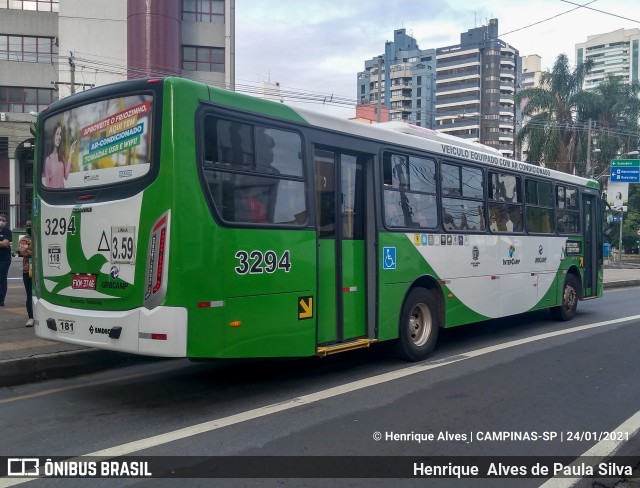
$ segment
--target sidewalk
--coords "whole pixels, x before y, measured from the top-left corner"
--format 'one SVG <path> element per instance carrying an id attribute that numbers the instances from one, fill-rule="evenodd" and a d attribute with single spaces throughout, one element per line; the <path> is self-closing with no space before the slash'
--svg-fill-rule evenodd
<path id="1" fill-rule="evenodd" d="M 52 378 L 69 377 L 101 370 L 111 367 L 127 365 L 145 357 L 110 351 L 99 350 L 70 344 L 59 343 L 41 339 L 35 336 L 34 328 L 24 327 L 28 317 L 25 306 L 26 296 L 21 277 L 19 280 L 10 279 L 4 307 L 0 307 L 0 387 L 4 387 Z"/>
<path id="2" fill-rule="evenodd" d="M 35 337 L 34 329 L 25 327 L 27 317 L 25 305 L 26 296 L 21 278 L 10 280 L 4 309 L 0 307 L 0 387 L 8 386 L 46 379 L 73 376 L 131 363 L 145 358 L 140 356 L 88 348 L 81 346 L 52 342 Z M 618 268 L 609 267 L 604 269 L 604 285 L 606 289 L 627 286 L 640 286 L 640 267 Z"/>

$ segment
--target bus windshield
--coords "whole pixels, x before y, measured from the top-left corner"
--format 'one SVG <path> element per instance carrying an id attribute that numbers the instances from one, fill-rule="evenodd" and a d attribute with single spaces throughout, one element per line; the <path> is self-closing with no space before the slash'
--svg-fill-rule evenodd
<path id="1" fill-rule="evenodd" d="M 48 190 L 71 189 L 100 186 L 130 180 L 144 176 L 150 169 L 153 96 L 148 93 L 102 100 L 48 116 L 44 122 L 43 164 L 41 177 L 42 187 Z"/>

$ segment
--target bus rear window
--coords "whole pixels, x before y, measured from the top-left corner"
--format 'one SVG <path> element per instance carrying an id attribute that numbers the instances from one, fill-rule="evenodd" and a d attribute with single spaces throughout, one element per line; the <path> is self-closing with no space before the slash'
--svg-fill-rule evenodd
<path id="1" fill-rule="evenodd" d="M 103 100 L 82 106 L 51 116 L 44 121 L 43 140 L 41 146 L 44 150 L 41 167 L 41 176 L 42 186 L 47 189 L 68 189 L 89 187 L 127 181 L 143 176 L 150 171 L 153 95 L 145 94 Z"/>

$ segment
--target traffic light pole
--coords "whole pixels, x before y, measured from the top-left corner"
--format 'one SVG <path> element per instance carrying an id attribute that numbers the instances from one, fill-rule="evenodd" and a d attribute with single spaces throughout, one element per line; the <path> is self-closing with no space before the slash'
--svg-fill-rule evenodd
<path id="1" fill-rule="evenodd" d="M 624 209 L 622 206 L 620 209 L 620 223 L 619 244 L 619 264 L 622 264 L 623 260 L 622 256 L 623 252 L 622 238 L 623 234 L 623 219 Z"/>

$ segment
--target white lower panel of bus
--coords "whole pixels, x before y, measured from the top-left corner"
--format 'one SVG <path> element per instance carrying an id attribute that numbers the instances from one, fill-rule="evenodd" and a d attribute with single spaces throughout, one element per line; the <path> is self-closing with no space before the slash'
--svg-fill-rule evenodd
<path id="1" fill-rule="evenodd" d="M 187 338 L 187 312 L 185 308 L 160 306 L 153 309 L 140 308 L 118 312 L 81 310 L 53 305 L 45 300 L 34 298 L 35 332 L 39 338 L 97 348 L 144 355 L 166 357 L 185 357 Z"/>

